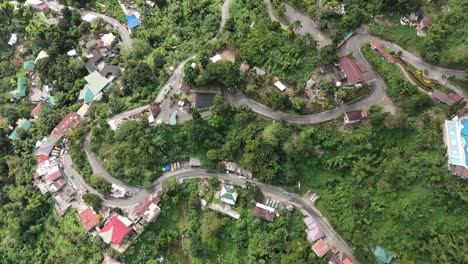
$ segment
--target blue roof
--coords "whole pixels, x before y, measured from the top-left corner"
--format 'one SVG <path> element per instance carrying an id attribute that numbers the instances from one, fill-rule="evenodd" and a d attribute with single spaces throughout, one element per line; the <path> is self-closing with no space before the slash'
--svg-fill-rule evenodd
<path id="1" fill-rule="evenodd" d="M 133 28 L 138 27 L 140 24 L 136 16 L 134 14 L 132 15 L 128 15 L 126 16 L 127 22 L 127 24 L 128 28 L 132 29 Z"/>

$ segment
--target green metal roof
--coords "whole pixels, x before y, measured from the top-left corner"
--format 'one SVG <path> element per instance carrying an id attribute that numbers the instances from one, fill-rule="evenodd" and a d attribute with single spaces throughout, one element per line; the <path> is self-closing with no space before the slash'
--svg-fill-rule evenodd
<path id="1" fill-rule="evenodd" d="M 26 95 L 26 86 L 27 78 L 25 77 L 18 77 L 17 80 L 17 89 L 14 90 L 9 92 L 9 97 L 10 99 L 14 99 L 18 98 L 23 97 Z"/>
<path id="2" fill-rule="evenodd" d="M 236 190 L 231 186 L 225 185 L 222 190 L 221 193 L 221 198 L 223 198 L 231 200 L 235 202 L 237 197 Z"/>
<path id="3" fill-rule="evenodd" d="M 393 260 L 395 257 L 389 252 L 384 248 L 380 246 L 377 246 L 372 249 L 374 255 L 375 255 L 378 264 L 390 264 Z"/>
<path id="4" fill-rule="evenodd" d="M 55 105 L 55 97 L 53 96 L 49 96 L 48 99 L 49 104 L 54 105 Z"/>
<path id="5" fill-rule="evenodd" d="M 94 95 L 96 95 L 104 89 L 110 81 L 110 80 L 104 77 L 96 71 L 95 71 L 90 74 L 84 77 L 88 84 L 87 87 L 91 90 Z"/>
<path id="6" fill-rule="evenodd" d="M 170 125 L 176 125 L 177 121 L 177 112 L 172 112 L 170 116 L 170 122 L 169 120 Z"/>
<path id="7" fill-rule="evenodd" d="M 34 70 L 35 65 L 33 61 L 31 60 L 23 62 L 23 69 L 28 72 Z"/>
<path id="8" fill-rule="evenodd" d="M 26 119 L 22 119 L 18 125 L 13 131 L 10 135 L 9 138 L 12 140 L 20 140 L 20 139 L 17 133 L 17 129 L 21 128 L 22 129 L 26 131 L 28 131 L 31 126 L 31 122 L 30 121 Z"/>

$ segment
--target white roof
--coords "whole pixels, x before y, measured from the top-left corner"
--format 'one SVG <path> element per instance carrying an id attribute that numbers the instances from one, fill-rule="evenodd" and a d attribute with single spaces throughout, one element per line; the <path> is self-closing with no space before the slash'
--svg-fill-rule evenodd
<path id="1" fill-rule="evenodd" d="M 128 227 L 129 226 L 132 224 L 132 221 L 125 217 L 120 215 L 118 215 L 117 218 L 124 224 Z"/>
<path id="2" fill-rule="evenodd" d="M 35 63 L 39 60 L 44 59 L 42 58 L 47 58 L 48 56 L 49 55 L 45 52 L 47 51 L 41 50 L 37 56 L 34 62 Z"/>
<path id="3" fill-rule="evenodd" d="M 280 91 L 284 91 L 286 88 L 286 86 L 279 81 L 276 81 L 274 84 Z"/>
<path id="4" fill-rule="evenodd" d="M 124 192 L 126 192 L 126 188 L 125 190 L 124 188 L 119 186 L 115 184 L 112 184 L 111 188 Z"/>
<path id="5" fill-rule="evenodd" d="M 275 208 L 270 207 L 266 205 L 260 203 L 256 203 L 256 207 L 258 207 L 269 211 L 274 213 L 275 212 Z"/>
<path id="6" fill-rule="evenodd" d="M 90 22 L 88 23 L 93 23 L 94 21 L 97 17 L 95 15 L 88 13 L 86 14 L 83 16 L 82 15 L 82 20 L 85 21 Z"/>
<path id="7" fill-rule="evenodd" d="M 152 116 L 154 115 L 148 115 L 148 122 L 150 123 L 154 123 L 155 121 L 154 117 Z"/>
<path id="8" fill-rule="evenodd" d="M 75 49 L 73 49 L 69 51 L 68 50 L 67 55 L 72 57 L 77 55 L 77 53 Z"/>
<path id="9" fill-rule="evenodd" d="M 222 58 L 220 54 L 216 54 L 216 55 L 210 58 L 210 60 L 214 63 L 215 63 L 221 60 Z"/>
<path id="10" fill-rule="evenodd" d="M 12 46 L 12 45 L 16 44 L 17 40 L 17 35 L 18 34 L 14 33 L 12 35 L 11 33 L 10 41 L 9 39 L 8 45 Z"/>
<path id="11" fill-rule="evenodd" d="M 113 41 L 114 41 L 116 37 L 111 33 L 107 33 L 109 34 L 104 34 L 101 38 L 102 42 L 103 41 L 105 46 L 110 46 Z"/>
<path id="12" fill-rule="evenodd" d="M 26 0 L 25 4 L 30 5 L 38 5 L 42 4 L 42 1 L 40 0 Z"/>
<path id="13" fill-rule="evenodd" d="M 78 115 L 84 117 L 86 114 L 89 108 L 89 105 L 87 104 L 83 104 L 77 112 Z"/>

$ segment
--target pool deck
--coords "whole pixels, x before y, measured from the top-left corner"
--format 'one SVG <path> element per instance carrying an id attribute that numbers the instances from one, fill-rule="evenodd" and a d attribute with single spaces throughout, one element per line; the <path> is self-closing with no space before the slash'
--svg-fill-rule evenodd
<path id="1" fill-rule="evenodd" d="M 444 130 L 444 137 L 445 143 L 447 147 L 448 163 L 451 165 L 455 165 L 462 166 L 468 168 L 465 157 L 466 158 L 465 154 L 468 150 L 467 142 L 466 142 L 461 133 L 464 126 L 461 121 L 468 118 L 468 117 L 464 116 L 461 118 L 454 117 L 454 119 L 445 121 Z M 467 150 L 465 151 L 466 146 Z"/>

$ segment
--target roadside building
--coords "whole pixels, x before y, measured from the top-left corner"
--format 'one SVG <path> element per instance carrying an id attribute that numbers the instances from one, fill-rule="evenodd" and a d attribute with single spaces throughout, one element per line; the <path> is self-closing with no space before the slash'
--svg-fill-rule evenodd
<path id="1" fill-rule="evenodd" d="M 86 232 L 88 232 L 94 228 L 99 222 L 99 219 L 97 215 L 89 208 L 88 209 L 80 213 L 79 212 L 79 217 L 83 225 Z"/>
<path id="2" fill-rule="evenodd" d="M 448 94 L 447 94 L 437 89 L 432 92 L 431 97 L 435 100 L 446 105 L 451 106 L 462 100 L 463 98 L 459 95 L 453 92 L 451 92 Z"/>
<path id="3" fill-rule="evenodd" d="M 31 126 L 31 122 L 29 120 L 25 119 L 21 119 L 18 123 L 18 125 L 17 126 L 9 136 L 9 140 L 10 139 L 14 141 L 19 141 L 20 139 L 19 135 L 18 134 L 18 130 L 21 129 L 26 132 L 27 131 L 28 131 Z"/>
<path id="4" fill-rule="evenodd" d="M 200 167 L 201 165 L 201 161 L 199 159 L 192 157 L 190 157 L 189 162 L 190 167 Z"/>
<path id="5" fill-rule="evenodd" d="M 57 142 L 57 141 L 79 125 L 83 120 L 83 118 L 76 113 L 74 112 L 70 112 L 60 121 L 52 131 L 50 135 L 49 134 L 49 139 L 53 142 Z"/>
<path id="6" fill-rule="evenodd" d="M 330 250 L 329 246 L 323 239 L 319 239 L 312 247 L 312 249 L 316 254 L 318 257 L 322 257 Z"/>
<path id="7" fill-rule="evenodd" d="M 344 123 L 345 125 L 357 123 L 367 118 L 368 114 L 366 109 L 364 107 L 362 110 L 358 110 L 346 112 L 344 118 Z"/>
<path id="8" fill-rule="evenodd" d="M 352 262 L 346 254 L 341 252 L 337 252 L 331 257 L 328 263 L 331 264 L 352 264 Z"/>
<path id="9" fill-rule="evenodd" d="M 237 198 L 238 195 L 233 185 L 224 185 L 222 188 L 220 196 L 221 201 L 228 204 L 235 205 Z"/>
<path id="10" fill-rule="evenodd" d="M 51 153 L 55 146 L 55 144 L 46 137 L 45 136 L 42 140 L 37 142 L 36 144 L 36 148 L 35 152 L 36 156 L 44 156 L 48 157 Z"/>
<path id="11" fill-rule="evenodd" d="M 361 84 L 361 83 L 365 82 L 364 74 L 365 70 L 352 59 L 348 56 L 344 56 L 339 59 L 339 64 L 349 82 L 353 85 Z"/>
<path id="12" fill-rule="evenodd" d="M 382 41 L 381 41 L 377 39 L 373 41 L 372 41 L 370 45 L 382 58 L 389 62 L 394 62 L 394 60 L 393 56 L 392 56 L 385 51 L 385 47 Z"/>
<path id="13" fill-rule="evenodd" d="M 378 264 L 388 264 L 392 263 L 393 260 L 394 262 L 395 257 L 388 251 L 384 248 L 380 246 L 377 246 L 373 248 L 372 251 L 375 257 Z"/>
<path id="14" fill-rule="evenodd" d="M 252 212 L 254 217 L 261 218 L 270 222 L 273 222 L 276 216 L 275 209 L 273 208 L 260 203 L 256 203 L 256 206 L 254 207 Z"/>
<path id="15" fill-rule="evenodd" d="M 123 217 L 119 215 L 112 215 L 109 219 L 100 231 L 99 230 L 99 235 L 103 240 L 106 244 L 110 244 L 113 246 L 119 247 L 124 239 L 132 230 L 131 226 L 132 222 L 127 218 Z"/>
<path id="16" fill-rule="evenodd" d="M 59 168 L 57 166 L 54 170 L 49 172 L 47 176 L 44 177 L 44 179 L 47 183 L 51 184 L 50 183 L 57 181 L 57 180 L 62 178 L 62 174 Z"/>
<path id="17" fill-rule="evenodd" d="M 134 214 L 134 218 L 137 220 L 143 219 L 147 222 L 152 222 L 156 220 L 156 219 L 159 215 L 161 211 L 158 205 L 160 201 L 160 199 L 155 193 L 153 194 L 152 194 L 147 197 L 135 207 Z"/>

